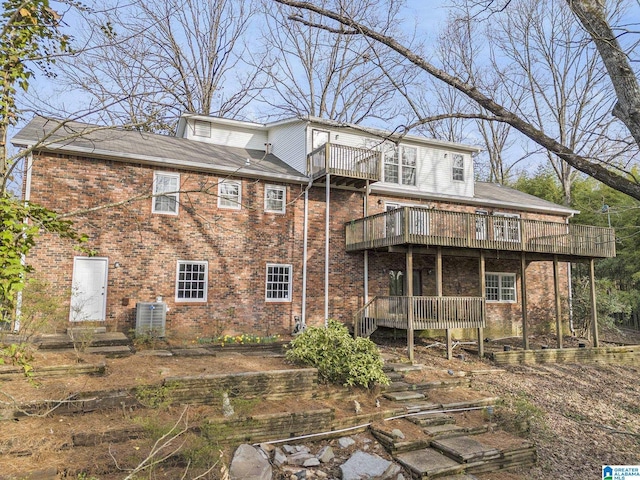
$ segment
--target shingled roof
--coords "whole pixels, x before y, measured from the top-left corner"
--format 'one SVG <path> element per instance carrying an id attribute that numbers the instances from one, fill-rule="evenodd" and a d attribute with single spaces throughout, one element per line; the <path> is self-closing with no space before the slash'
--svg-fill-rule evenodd
<path id="1" fill-rule="evenodd" d="M 242 176 L 286 180 L 298 183 L 308 183 L 308 178 L 272 154 L 267 154 L 263 151 L 222 146 L 165 135 L 86 124 L 78 122 L 67 122 L 35 116 L 11 141 L 15 146 L 26 147 L 36 146 L 36 150 L 88 156 L 94 158 L 102 158 L 184 168 L 195 170 L 217 172 Z"/>

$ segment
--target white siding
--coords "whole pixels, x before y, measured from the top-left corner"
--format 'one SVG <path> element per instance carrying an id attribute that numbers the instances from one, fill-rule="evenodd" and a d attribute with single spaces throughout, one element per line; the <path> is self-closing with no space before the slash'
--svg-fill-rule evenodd
<path id="1" fill-rule="evenodd" d="M 380 182 L 382 184 L 389 187 L 397 187 L 398 194 L 409 195 L 413 192 L 431 193 L 467 197 L 473 197 L 474 193 L 473 170 L 473 164 L 471 156 L 468 152 L 436 146 L 432 146 L 413 141 L 406 141 L 399 144 L 417 148 L 417 161 L 416 186 L 411 186 Z M 330 143 L 361 148 L 380 148 L 382 141 L 379 137 L 363 133 L 346 131 L 321 125 L 314 126 L 310 125 L 307 130 L 307 145 L 311 148 L 311 137 L 313 129 L 330 131 Z M 464 159 L 464 181 L 454 181 L 452 171 L 453 153 L 462 154 Z"/>
<path id="2" fill-rule="evenodd" d="M 306 122 L 301 121 L 272 127 L 269 129 L 268 142 L 271 143 L 271 152 L 283 161 L 300 172 L 306 175 L 306 153 L 305 134 Z"/>
<path id="3" fill-rule="evenodd" d="M 211 123 L 211 132 L 210 137 L 198 136 L 194 135 L 194 120 L 189 118 L 185 134 L 187 139 L 215 144 L 218 145 L 249 149 L 264 150 L 267 139 L 267 132 L 262 130 L 217 124 L 214 122 Z"/>

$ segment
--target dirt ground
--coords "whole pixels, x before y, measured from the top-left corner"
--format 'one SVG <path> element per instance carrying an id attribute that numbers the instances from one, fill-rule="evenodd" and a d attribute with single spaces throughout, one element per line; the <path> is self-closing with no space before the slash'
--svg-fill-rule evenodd
<path id="1" fill-rule="evenodd" d="M 518 433 L 537 445 L 538 465 L 525 471 L 502 472 L 480 476 L 483 480 L 568 479 L 600 479 L 601 465 L 612 464 L 640 465 L 640 366 L 562 365 L 512 366 L 496 370 L 489 360 L 480 361 L 470 354 L 447 361 L 442 346 L 428 347 L 434 342 L 424 342 L 416 346 L 416 362 L 424 365 L 423 371 L 406 373 L 410 382 L 426 382 L 454 376 L 473 378 L 472 389 L 503 398 L 493 419 L 505 430 Z M 73 392 L 120 388 L 157 382 L 171 376 L 296 368 L 277 357 L 246 356 L 235 353 L 223 353 L 213 357 L 157 357 L 137 355 L 121 359 L 109 359 L 91 355 L 83 358 L 85 363 L 106 363 L 106 376 L 42 377 L 33 385 L 22 378 L 0 380 L 0 401 L 6 403 L 46 398 L 60 398 Z M 17 422 L 0 422 L 0 475 L 28 470 L 35 464 L 64 467 L 71 478 L 76 478 L 83 465 L 94 465 L 97 473 L 101 463 L 114 463 L 110 449 L 74 448 L 72 457 L 58 453 L 69 450 L 69 439 L 76 431 L 99 431 L 126 425 L 141 425 L 136 411 L 85 414 L 81 422 L 75 417 L 27 418 Z M 260 413 L 329 407 L 346 411 L 350 403 L 333 397 L 342 390 L 337 387 L 320 387 L 322 400 L 267 402 L 249 406 Z M 37 352 L 34 365 L 74 364 L 76 357 L 70 353 Z M 129 461 L 133 464 L 149 444 L 140 439 L 113 446 L 114 450 L 130 452 Z M 407 348 L 400 342 L 380 346 L 384 356 L 389 360 L 404 357 Z M 183 410 L 176 407 L 156 414 L 155 424 L 167 424 L 177 419 Z M 220 415 L 220 408 L 198 407 L 189 410 L 190 420 Z M 640 335 L 627 332 L 614 332 L 616 336 L 606 335 L 601 339 L 640 344 Z M 364 409 L 374 408 L 375 394 L 354 392 Z M 102 480 L 125 478 L 111 475 L 96 476 Z M 540 338 L 531 342 L 543 343 L 548 339 Z M 230 452 L 224 450 L 223 459 L 228 459 Z M 77 465 L 68 465 L 70 457 Z M 454 353 L 463 353 L 458 346 Z"/>

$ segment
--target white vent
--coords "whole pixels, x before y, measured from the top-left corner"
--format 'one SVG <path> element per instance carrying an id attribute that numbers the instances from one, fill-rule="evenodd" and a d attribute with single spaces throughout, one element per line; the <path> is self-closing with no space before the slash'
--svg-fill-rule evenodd
<path id="1" fill-rule="evenodd" d="M 201 120 L 195 120 L 194 129 L 194 135 L 197 136 L 211 138 L 211 125 L 209 122 Z"/>
<path id="2" fill-rule="evenodd" d="M 136 335 L 152 335 L 156 337 L 164 337 L 165 335 L 166 313 L 167 309 L 166 303 L 162 302 L 140 302 L 136 304 Z"/>

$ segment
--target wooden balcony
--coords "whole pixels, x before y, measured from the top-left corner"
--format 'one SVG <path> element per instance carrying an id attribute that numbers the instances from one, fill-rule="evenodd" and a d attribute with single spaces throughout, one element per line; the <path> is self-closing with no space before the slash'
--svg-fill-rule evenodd
<path id="1" fill-rule="evenodd" d="M 354 315 L 354 335 L 359 336 L 368 336 L 379 327 L 387 327 L 408 330 L 411 321 L 414 330 L 473 328 L 485 328 L 485 299 L 481 297 L 458 297 L 416 296 L 412 297 L 404 296 L 393 296 L 391 297 L 376 297 L 365 305 Z"/>
<path id="2" fill-rule="evenodd" d="M 549 254 L 570 257 L 595 258 L 615 257 L 615 236 L 612 228 L 530 220 L 513 217 L 482 215 L 468 213 L 426 209 L 417 207 L 403 207 L 397 209 L 353 221 L 346 224 L 346 251 L 355 251 L 373 249 L 384 249 L 390 247 L 406 245 L 440 246 L 445 247 Z"/>
<path id="3" fill-rule="evenodd" d="M 381 180 L 381 152 L 377 151 L 327 143 L 312 151 L 307 157 L 307 170 L 314 180 L 321 180 L 329 175 L 330 184 L 353 186 L 360 188 L 365 185 L 367 180 L 373 183 Z"/>

